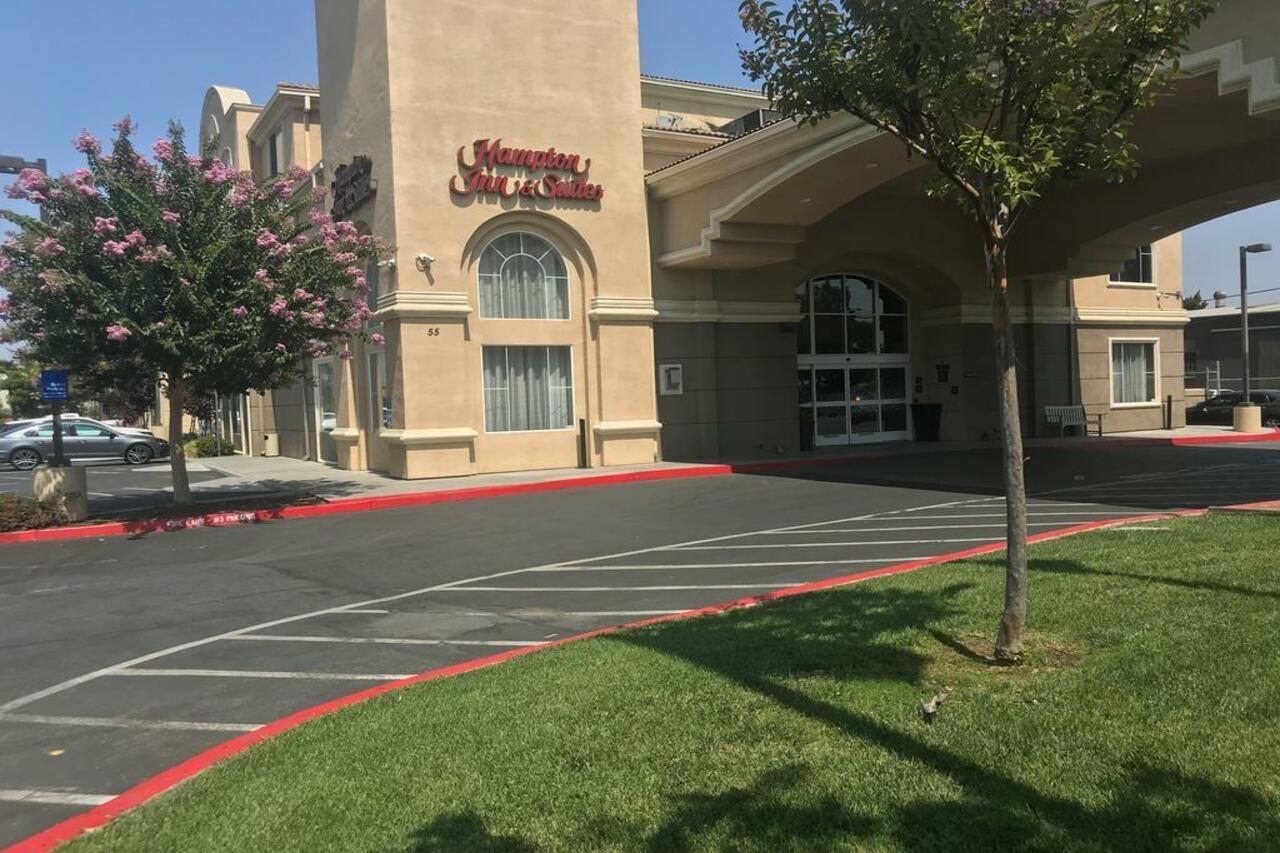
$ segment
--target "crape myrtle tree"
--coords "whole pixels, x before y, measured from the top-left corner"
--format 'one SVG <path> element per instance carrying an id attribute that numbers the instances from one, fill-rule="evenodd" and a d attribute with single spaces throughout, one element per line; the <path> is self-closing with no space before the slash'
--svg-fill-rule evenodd
<path id="1" fill-rule="evenodd" d="M 137 388 L 138 379 L 163 382 L 167 403 L 175 504 L 191 502 L 182 441 L 182 413 L 187 404 L 216 392 L 226 394 L 280 387 L 301 377 L 305 360 L 336 351 L 348 356 L 350 339 L 363 336 L 370 311 L 363 296 L 369 287 L 361 270 L 382 251 L 374 238 L 360 235 L 350 222 L 335 222 L 317 206 L 323 193 L 309 190 L 310 173 L 300 167 L 260 183 L 215 158 L 211 148 L 189 157 L 179 125 L 153 144 L 153 159 L 134 149 L 132 121 L 119 121 L 110 154 L 86 131 L 74 143 L 88 165 L 55 179 L 34 170 L 23 171 L 7 194 L 42 206 L 42 219 L 0 211 L 18 230 L 0 249 L 0 283 L 10 294 L 3 304 L 9 339 L 22 342 L 28 361 L 64 366 L 93 387 Z"/>
<path id="2" fill-rule="evenodd" d="M 929 192 L 953 200 L 976 220 L 990 288 L 1008 514 L 1008 543 L 1004 609 L 994 653 L 1001 662 L 1016 662 L 1023 640 L 1027 605 L 1026 504 L 1014 345 L 1009 309 L 1008 255 L 1020 223 L 1047 187 L 1085 179 L 1121 180 L 1137 168 L 1136 150 L 1128 137 L 1135 115 L 1154 98 L 1173 73 L 1187 37 L 1217 5 L 1214 0 L 792 0 L 744 0 L 740 19 L 755 43 L 741 52 L 745 68 L 784 114 L 813 124 L 845 112 L 899 139 L 909 154 L 931 162 L 935 175 Z"/>

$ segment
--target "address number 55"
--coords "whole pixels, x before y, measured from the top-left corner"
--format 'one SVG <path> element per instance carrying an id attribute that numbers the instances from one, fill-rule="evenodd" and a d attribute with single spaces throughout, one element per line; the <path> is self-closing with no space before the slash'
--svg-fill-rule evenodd
<path id="1" fill-rule="evenodd" d="M 432 337 L 441 335 L 441 329 L 437 327 L 432 327 L 427 330 L 427 335 Z"/>

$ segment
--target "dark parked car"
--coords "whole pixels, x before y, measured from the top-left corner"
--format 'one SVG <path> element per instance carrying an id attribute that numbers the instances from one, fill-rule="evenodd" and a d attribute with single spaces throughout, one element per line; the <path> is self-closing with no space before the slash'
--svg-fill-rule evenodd
<path id="1" fill-rule="evenodd" d="M 1231 425 L 1233 421 L 1233 409 L 1242 404 L 1244 395 L 1240 392 L 1226 392 L 1187 409 L 1187 424 Z M 1250 392 L 1251 401 L 1262 408 L 1262 423 L 1280 422 L 1280 390 L 1263 389 Z"/>
<path id="2" fill-rule="evenodd" d="M 129 464 L 140 465 L 169 454 L 168 443 L 151 435 L 118 431 L 83 419 L 74 419 L 63 425 L 64 455 L 73 460 L 96 460 L 120 459 Z M 46 421 L 0 435 L 0 459 L 23 471 L 32 470 L 53 455 L 53 425 Z"/>

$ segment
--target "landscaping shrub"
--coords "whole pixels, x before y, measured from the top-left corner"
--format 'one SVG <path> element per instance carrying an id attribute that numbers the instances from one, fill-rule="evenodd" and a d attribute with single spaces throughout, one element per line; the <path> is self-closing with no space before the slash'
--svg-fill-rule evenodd
<path id="1" fill-rule="evenodd" d="M 69 522 L 65 510 L 60 501 L 56 504 L 38 501 L 32 498 L 7 493 L 0 495 L 0 532 L 35 529 L 60 525 Z"/>
<path id="2" fill-rule="evenodd" d="M 200 458 L 233 455 L 235 451 L 235 447 L 232 443 L 214 435 L 203 435 L 189 441 L 184 444 L 187 457 Z"/>

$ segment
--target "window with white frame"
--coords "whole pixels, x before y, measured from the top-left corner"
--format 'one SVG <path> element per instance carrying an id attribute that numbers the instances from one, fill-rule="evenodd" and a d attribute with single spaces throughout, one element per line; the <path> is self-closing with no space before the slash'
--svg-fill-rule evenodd
<path id="1" fill-rule="evenodd" d="M 567 346 L 483 346 L 483 385 L 486 432 L 495 432 L 560 430 L 572 428 L 574 415 L 571 348 Z"/>
<path id="2" fill-rule="evenodd" d="M 1111 345 L 1112 371 L 1112 403 L 1117 406 L 1153 404 L 1158 401 L 1158 356 L 1156 343 L 1152 341 L 1113 341 Z"/>
<path id="3" fill-rule="evenodd" d="M 1128 284 L 1143 284 L 1150 285 L 1155 283 L 1153 248 L 1150 244 L 1139 246 L 1132 257 L 1126 261 L 1122 270 L 1111 275 L 1110 279 L 1112 283 Z"/>
<path id="4" fill-rule="evenodd" d="M 391 387 L 388 379 L 386 357 L 383 351 L 379 350 L 368 353 L 368 379 L 370 418 L 370 424 L 375 432 L 393 427 L 394 413 Z"/>
<path id="5" fill-rule="evenodd" d="M 484 249 L 479 262 L 479 299 L 480 317 L 488 319 L 569 319 L 569 288 L 566 266 L 559 252 L 541 237 L 526 233 L 510 233 L 497 238 Z"/>

